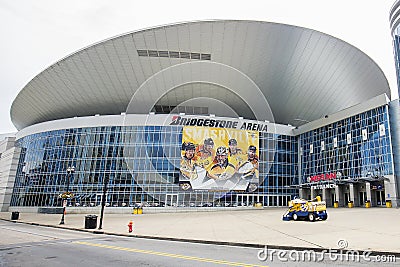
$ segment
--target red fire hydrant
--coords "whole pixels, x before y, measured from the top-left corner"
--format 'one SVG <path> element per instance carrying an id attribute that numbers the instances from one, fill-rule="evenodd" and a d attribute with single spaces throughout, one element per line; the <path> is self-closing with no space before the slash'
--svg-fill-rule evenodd
<path id="1" fill-rule="evenodd" d="M 133 229 L 133 223 L 131 220 L 128 224 L 128 232 L 131 233 L 132 233 Z"/>

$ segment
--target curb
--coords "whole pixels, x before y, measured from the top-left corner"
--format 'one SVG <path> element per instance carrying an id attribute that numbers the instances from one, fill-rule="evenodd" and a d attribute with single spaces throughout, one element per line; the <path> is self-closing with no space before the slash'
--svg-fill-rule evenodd
<path id="1" fill-rule="evenodd" d="M 53 228 L 76 231 L 91 233 L 96 234 L 100 234 L 116 236 L 131 237 L 137 238 L 159 240 L 170 241 L 183 242 L 204 244 L 208 244 L 229 246 L 240 247 L 257 248 L 262 249 L 266 247 L 269 249 L 284 250 L 288 250 L 307 251 L 311 250 L 318 253 L 327 252 L 327 250 L 336 250 L 338 254 L 340 251 L 344 256 L 347 252 L 358 251 L 361 256 L 364 253 L 369 253 L 369 256 L 383 256 L 381 255 L 390 256 L 395 256 L 396 258 L 400 258 L 400 252 L 383 251 L 367 250 L 356 250 L 340 249 L 317 247 L 308 247 L 290 246 L 267 244 L 263 244 L 245 243 L 237 242 L 219 241 L 209 240 L 191 239 L 181 238 L 167 237 L 153 236 L 130 234 L 116 233 L 110 232 L 106 232 L 99 230 L 93 229 L 95 230 L 89 229 L 73 228 L 63 227 L 56 225 L 41 224 L 33 222 L 26 222 L 0 218 L 0 220 L 16 223 L 26 224 L 35 226 L 39 226 Z"/>

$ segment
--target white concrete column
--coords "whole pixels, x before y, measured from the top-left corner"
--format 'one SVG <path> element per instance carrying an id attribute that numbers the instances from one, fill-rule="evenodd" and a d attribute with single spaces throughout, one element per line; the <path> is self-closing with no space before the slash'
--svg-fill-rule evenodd
<path id="1" fill-rule="evenodd" d="M 314 199 L 316 196 L 316 189 L 311 188 L 311 199 Z"/>
<path id="2" fill-rule="evenodd" d="M 343 194 L 342 193 L 342 189 L 340 185 L 336 185 L 335 190 L 335 192 L 336 202 L 337 200 L 340 207 L 343 206 L 347 205 L 346 204 L 345 202 L 344 204 L 344 199 L 342 198 Z"/>
<path id="3" fill-rule="evenodd" d="M 392 204 L 392 207 L 398 207 L 399 197 L 400 196 L 397 196 L 396 186 L 400 186 L 395 184 L 395 179 L 394 175 L 387 175 L 387 179 L 384 180 L 385 194 L 385 200 L 391 200 Z"/>
<path id="4" fill-rule="evenodd" d="M 370 182 L 366 182 L 365 184 L 366 192 L 366 196 L 367 200 L 371 201 L 372 204 L 372 198 L 371 187 Z"/>
<path id="5" fill-rule="evenodd" d="M 4 212 L 9 210 L 16 174 L 20 155 L 20 148 L 14 147 L 14 138 L 8 138 L 0 143 L 0 211 Z"/>
<path id="6" fill-rule="evenodd" d="M 299 191 L 299 197 L 303 199 L 306 199 L 307 197 L 307 189 L 305 188 L 300 188 Z"/>
<path id="7" fill-rule="evenodd" d="M 328 189 L 324 188 L 322 190 L 322 201 L 326 201 L 324 202 L 328 203 L 327 194 L 327 190 Z"/>
<path id="8" fill-rule="evenodd" d="M 349 185 L 349 193 L 350 201 L 353 201 L 354 205 L 355 206 L 356 206 L 355 199 L 355 190 L 354 185 L 355 184 L 351 183 Z M 358 206 L 358 203 L 357 204 Z"/>

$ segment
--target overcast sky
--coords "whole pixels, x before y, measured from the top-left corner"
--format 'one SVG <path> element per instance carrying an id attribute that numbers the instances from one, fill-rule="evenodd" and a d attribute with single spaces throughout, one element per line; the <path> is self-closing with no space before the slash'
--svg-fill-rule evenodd
<path id="1" fill-rule="evenodd" d="M 168 0 L 67 0 L 0 0 L 0 88 L 1 92 L 0 105 L 0 133 L 4 133 L 16 131 L 10 119 L 9 113 L 12 102 L 20 90 L 35 76 L 53 63 L 75 51 L 99 41 L 124 33 L 159 25 L 185 21 L 209 19 L 236 19 L 257 20 L 289 24 L 314 29 L 339 38 L 359 48 L 373 59 L 383 70 L 392 89 L 392 99 L 398 98 L 389 22 L 389 11 L 395 0 L 258 0 L 237 1 L 229 0 L 204 0 L 200 1 Z"/>

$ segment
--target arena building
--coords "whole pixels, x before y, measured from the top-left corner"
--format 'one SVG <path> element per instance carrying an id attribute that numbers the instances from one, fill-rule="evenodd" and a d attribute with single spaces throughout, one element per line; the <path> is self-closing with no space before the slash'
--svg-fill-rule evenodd
<path id="1" fill-rule="evenodd" d="M 31 80 L 16 97 L 11 108 L 11 119 L 19 131 L 15 137 L 4 139 L 1 149 L 4 187 L 4 199 L 0 201 L 3 210 L 39 210 L 63 205 L 62 196 L 72 196 L 64 202 L 71 209 L 100 206 L 104 195 L 106 206 L 120 209 L 141 203 L 145 208 L 156 207 L 223 207 L 252 206 L 257 203 L 267 206 L 284 206 L 294 197 L 312 198 L 319 194 L 331 207 L 337 202 L 341 207 L 352 201 L 355 206 L 363 206 L 367 200 L 374 206 L 383 206 L 390 200 L 396 207 L 399 203 L 398 175 L 395 175 L 396 157 L 392 152 L 398 141 L 391 137 L 398 135 L 398 100 L 390 101 L 390 88 L 383 72 L 371 58 L 355 47 L 337 38 L 314 30 L 288 25 L 257 21 L 216 20 L 181 23 L 151 28 L 124 34 L 92 45 L 70 55 L 50 66 Z"/>

